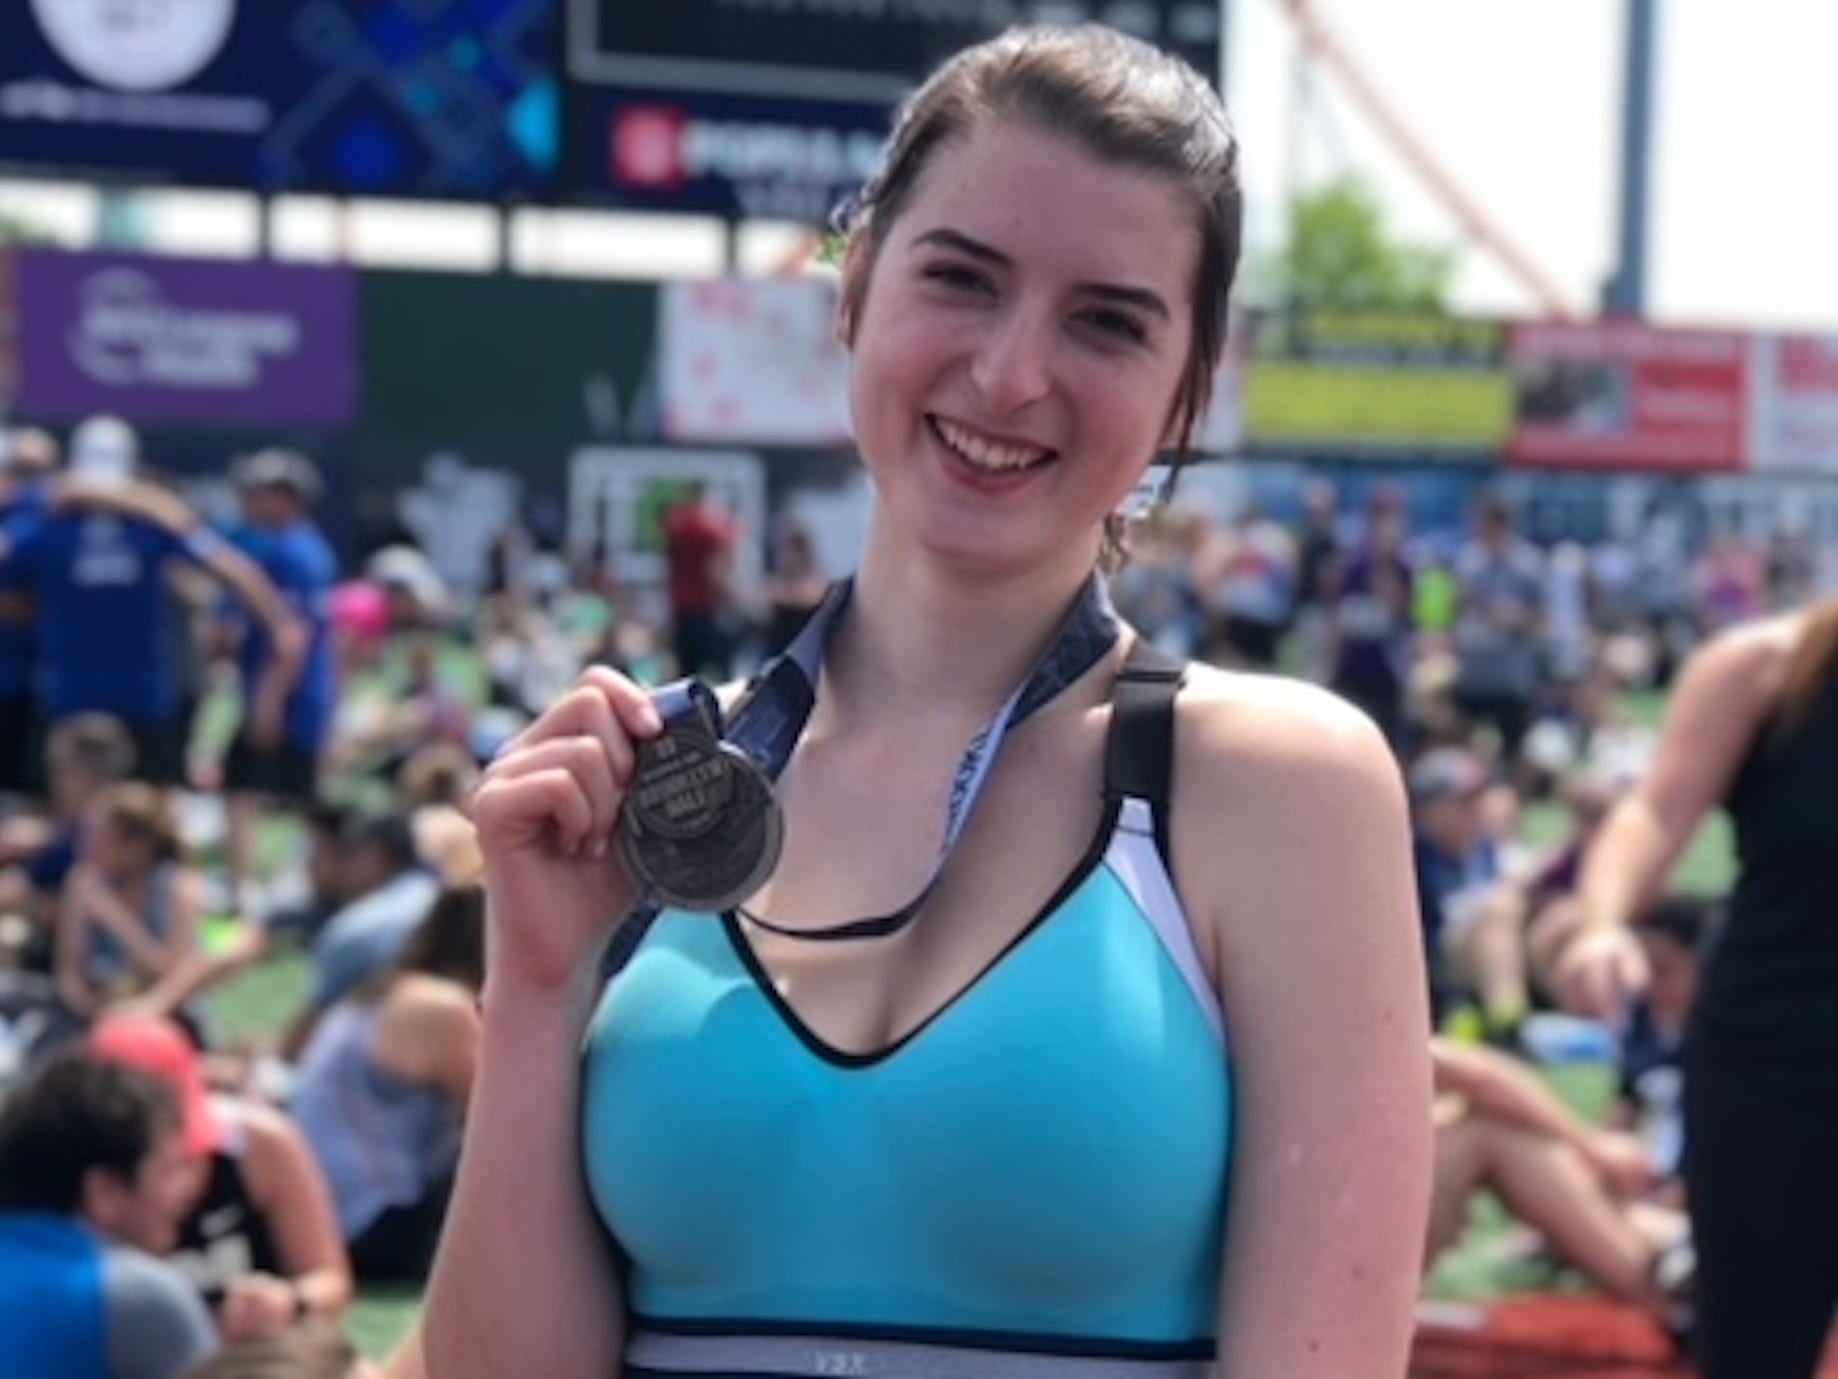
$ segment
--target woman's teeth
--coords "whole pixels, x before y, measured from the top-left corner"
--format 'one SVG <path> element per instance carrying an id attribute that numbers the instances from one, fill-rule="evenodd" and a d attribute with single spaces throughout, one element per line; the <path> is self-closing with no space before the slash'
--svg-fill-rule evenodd
<path id="1" fill-rule="evenodd" d="M 1024 468 L 1047 458 L 1052 452 L 1045 448 L 1008 445 L 991 442 L 945 419 L 934 417 L 934 426 L 943 440 L 959 457 L 980 468 L 995 471 L 1011 471 Z"/>

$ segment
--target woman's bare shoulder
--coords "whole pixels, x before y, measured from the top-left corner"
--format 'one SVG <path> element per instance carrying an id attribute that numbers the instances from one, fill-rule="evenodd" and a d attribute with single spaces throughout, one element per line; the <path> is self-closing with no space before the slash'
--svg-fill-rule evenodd
<path id="1" fill-rule="evenodd" d="M 1190 667 L 1179 704 L 1179 766 L 1205 782 L 1258 788 L 1274 775 L 1322 782 L 1367 777 L 1383 780 L 1397 777 L 1396 762 L 1382 735 L 1364 712 L 1319 686 L 1287 676 L 1239 672 L 1196 664 Z"/>

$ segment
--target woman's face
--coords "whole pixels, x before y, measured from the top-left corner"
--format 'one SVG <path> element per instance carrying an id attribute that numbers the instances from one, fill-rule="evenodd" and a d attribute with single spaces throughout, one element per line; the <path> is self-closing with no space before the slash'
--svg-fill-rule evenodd
<path id="1" fill-rule="evenodd" d="M 144 845 L 132 838 L 105 811 L 91 810 L 82 834 L 81 853 L 84 861 L 102 873 L 116 875 L 136 870 L 146 861 Z"/>
<path id="2" fill-rule="evenodd" d="M 1174 183 L 1160 175 L 1100 161 L 1076 143 L 1023 125 L 993 123 L 936 150 L 872 263 L 863 252 L 848 269 L 869 274 L 854 332 L 851 401 L 858 445 L 877 488 L 881 513 L 903 540 L 950 562 L 995 572 L 1059 559 L 1090 565 L 1102 519 L 1123 499 L 1165 439 L 1192 343 L 1192 288 L 1200 252 L 1195 217 Z"/>

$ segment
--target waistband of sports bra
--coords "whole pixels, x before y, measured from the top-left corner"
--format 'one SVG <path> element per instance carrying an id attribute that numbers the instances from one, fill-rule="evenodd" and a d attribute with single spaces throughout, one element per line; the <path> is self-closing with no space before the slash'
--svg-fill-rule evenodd
<path id="1" fill-rule="evenodd" d="M 1213 1363 L 1211 1343 L 1168 1346 L 1135 1346 L 1067 1341 L 1067 1349 L 1014 1349 L 1005 1341 L 992 1347 L 969 1332 L 961 1343 L 796 1333 L 750 1334 L 696 1334 L 660 1331 L 641 1327 L 628 1337 L 624 1374 L 628 1379 L 839 1379 L 1212 1379 Z"/>

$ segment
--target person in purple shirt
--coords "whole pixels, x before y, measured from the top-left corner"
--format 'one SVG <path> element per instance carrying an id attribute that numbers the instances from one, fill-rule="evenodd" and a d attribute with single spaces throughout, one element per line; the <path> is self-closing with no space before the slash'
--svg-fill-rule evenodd
<path id="1" fill-rule="evenodd" d="M 1370 505 L 1367 539 L 1345 562 L 1335 586 L 1327 591 L 1330 623 L 1331 688 L 1363 709 L 1396 746 L 1403 726 L 1404 687 L 1411 657 L 1413 570 L 1404 553 L 1404 520 L 1396 495 L 1381 492 Z"/>
<path id="2" fill-rule="evenodd" d="M 284 708 L 304 650 L 304 637 L 268 578 L 245 556 L 208 530 L 181 499 L 132 478 L 133 432 L 117 422 L 121 434 L 110 433 L 109 465 L 78 469 L 73 441 L 72 475 L 56 482 L 43 512 L 20 515 L 0 528 L 0 589 L 31 598 L 41 658 L 37 687 L 47 725 L 82 712 L 105 712 L 121 719 L 135 736 L 139 774 L 160 784 L 182 779 L 190 724 L 185 721 L 182 673 L 166 634 L 169 566 L 190 565 L 215 577 L 260 618 L 279 650 L 256 694 L 253 735 L 266 744 L 281 739 Z"/>
<path id="3" fill-rule="evenodd" d="M 280 732 L 265 741 L 256 735 L 265 708 L 259 697 L 275 680 L 276 648 L 262 623 L 243 621 L 238 659 L 243 695 L 243 723 L 223 763 L 223 784 L 229 795 L 227 858 L 230 885 L 237 894 L 245 877 L 257 810 L 264 801 L 297 808 L 311 803 L 316 796 L 320 762 L 336 708 L 337 680 L 329 622 L 330 601 L 338 578 L 337 560 L 310 515 L 322 489 L 318 472 L 307 458 L 287 450 L 267 449 L 245 457 L 232 470 L 240 496 L 242 522 L 229 533 L 232 544 L 264 574 L 285 602 L 303 636 L 303 646 L 281 714 Z"/>

